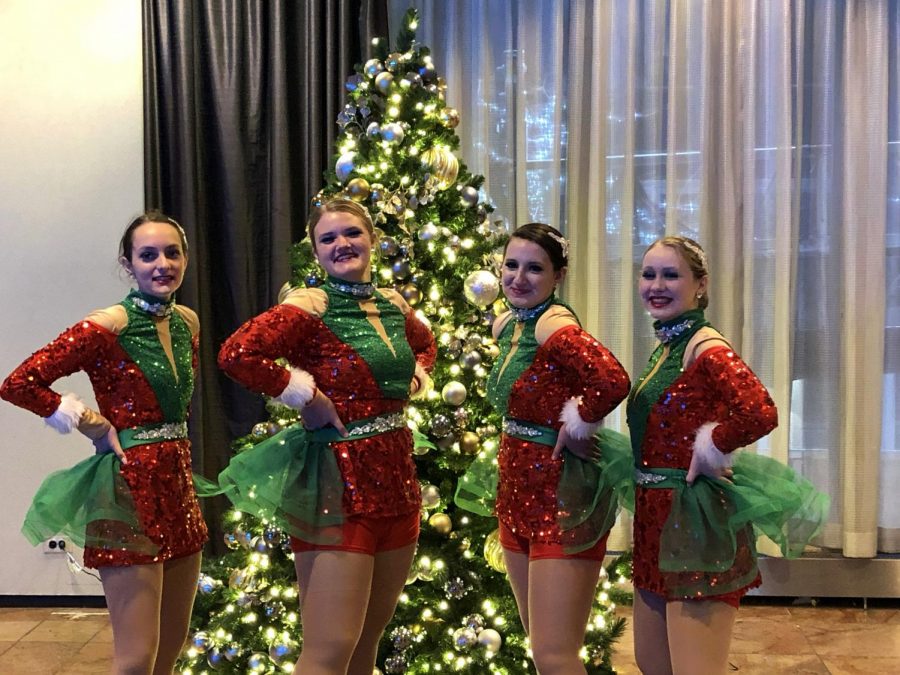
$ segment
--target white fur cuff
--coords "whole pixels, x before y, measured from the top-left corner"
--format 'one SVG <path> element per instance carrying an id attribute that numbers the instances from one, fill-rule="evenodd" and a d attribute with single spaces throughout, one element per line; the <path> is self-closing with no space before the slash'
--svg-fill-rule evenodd
<path id="1" fill-rule="evenodd" d="M 62 395 L 60 403 L 57 409 L 51 415 L 44 418 L 47 425 L 53 428 L 60 433 L 69 433 L 77 427 L 86 409 L 84 404 L 74 393 L 67 393 Z"/>
<path id="2" fill-rule="evenodd" d="M 415 368 L 414 376 L 418 383 L 418 387 L 415 392 L 412 393 L 410 397 L 413 400 L 421 400 L 427 397 L 427 396 L 434 388 L 433 380 L 425 369 L 417 361 Z"/>
<path id="3" fill-rule="evenodd" d="M 559 418 L 566 426 L 569 434 L 572 438 L 580 440 L 589 438 L 598 430 L 601 425 L 602 421 L 594 422 L 587 422 L 582 419 L 579 412 L 579 406 L 582 401 L 582 396 L 578 396 L 569 399 L 563 407 Z"/>
<path id="4" fill-rule="evenodd" d="M 715 470 L 731 467 L 733 459 L 730 453 L 722 453 L 715 445 L 712 436 L 713 430 L 720 424 L 717 422 L 707 422 L 700 427 L 697 432 L 694 440 L 693 451 L 705 465 Z"/>
<path id="5" fill-rule="evenodd" d="M 294 409 L 300 410 L 311 401 L 316 392 L 316 385 L 313 377 L 309 372 L 296 368 L 290 368 L 290 379 L 287 385 L 280 395 L 279 395 L 272 400 Z"/>

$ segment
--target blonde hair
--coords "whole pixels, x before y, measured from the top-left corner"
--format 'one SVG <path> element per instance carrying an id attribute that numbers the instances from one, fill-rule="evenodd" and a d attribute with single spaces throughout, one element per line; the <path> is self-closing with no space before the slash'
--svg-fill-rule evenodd
<path id="1" fill-rule="evenodd" d="M 695 278 L 699 280 L 709 274 L 707 256 L 701 245 L 691 238 L 679 236 L 666 236 L 655 241 L 645 250 L 644 257 L 652 249 L 659 245 L 666 246 L 677 251 L 685 261 Z M 704 291 L 698 299 L 698 308 L 707 309 L 709 302 L 708 292 Z"/>
<path id="2" fill-rule="evenodd" d="M 346 198 L 335 197 L 312 209 L 307 222 L 307 235 L 315 250 L 315 241 L 314 234 L 315 228 L 323 215 L 327 213 L 346 213 L 354 216 L 359 219 L 366 228 L 370 235 L 374 236 L 374 226 L 371 215 L 365 207 L 354 201 Z"/>

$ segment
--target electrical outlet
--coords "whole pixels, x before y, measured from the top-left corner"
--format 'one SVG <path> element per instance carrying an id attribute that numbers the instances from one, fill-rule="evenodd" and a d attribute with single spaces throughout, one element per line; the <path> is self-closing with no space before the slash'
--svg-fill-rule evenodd
<path id="1" fill-rule="evenodd" d="M 45 540 L 43 544 L 43 552 L 46 554 L 63 554 L 66 552 L 68 543 L 67 540 L 61 537 L 58 537 L 47 540 Z"/>

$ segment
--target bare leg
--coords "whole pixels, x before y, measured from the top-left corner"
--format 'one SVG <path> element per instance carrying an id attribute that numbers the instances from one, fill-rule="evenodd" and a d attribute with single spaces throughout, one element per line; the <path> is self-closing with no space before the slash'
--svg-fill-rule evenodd
<path id="1" fill-rule="evenodd" d="M 371 675 L 374 669 L 379 641 L 396 608 L 399 596 L 405 584 L 416 549 L 415 543 L 402 548 L 378 553 L 374 557 L 374 567 L 371 584 L 371 591 L 362 630 L 347 671 L 348 675 Z"/>
<path id="2" fill-rule="evenodd" d="M 181 653 L 188 635 L 191 613 L 196 593 L 202 555 L 198 553 L 189 556 L 166 561 L 163 565 L 162 595 L 159 628 L 159 642 L 153 675 L 172 675 L 177 659 Z"/>
<path id="3" fill-rule="evenodd" d="M 595 595 L 602 561 L 566 558 L 562 559 L 542 559 L 531 561 L 529 568 L 528 601 L 531 646 L 536 667 L 540 675 L 573 675 L 587 672 L 578 653 L 583 645 L 586 627 Z"/>
<path id="4" fill-rule="evenodd" d="M 508 576 L 517 605 L 521 621 L 526 634 L 530 635 L 528 595 L 529 579 L 529 560 L 527 554 L 515 552 L 503 549 L 503 554 Z"/>
<path id="5" fill-rule="evenodd" d="M 374 558 L 369 555 L 344 551 L 312 551 L 295 554 L 295 565 L 300 591 L 300 604 L 303 633 L 302 651 L 293 671 L 295 675 L 345 675 L 362 631 L 369 601 L 374 569 Z"/>
<path id="6" fill-rule="evenodd" d="M 114 641 L 114 657 L 113 674 L 118 675 L 149 675 L 153 673 L 159 641 L 159 632 L 163 578 L 163 563 L 115 567 L 103 567 L 99 569 L 112 625 Z"/>
<path id="7" fill-rule="evenodd" d="M 644 675 L 672 675 L 672 668 L 666 620 L 666 601 L 664 597 L 645 590 L 635 589 L 633 618 L 634 626 L 634 649 L 636 664 Z"/>
<path id="8" fill-rule="evenodd" d="M 678 646 L 671 651 L 672 670 L 675 675 L 720 675 L 727 672 L 729 648 L 734 623 L 738 609 L 724 602 L 713 600 L 676 602 L 667 603 L 666 616 L 669 644 Z"/>

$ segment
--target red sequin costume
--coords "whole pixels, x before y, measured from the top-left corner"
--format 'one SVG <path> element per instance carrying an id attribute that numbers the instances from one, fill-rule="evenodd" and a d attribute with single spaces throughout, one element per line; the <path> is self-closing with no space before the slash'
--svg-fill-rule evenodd
<path id="1" fill-rule="evenodd" d="M 333 403 L 343 423 L 401 412 L 408 399 L 413 366 L 401 382 L 379 382 L 373 373 L 374 351 L 386 348 L 398 352 L 398 340 L 406 341 L 415 358 L 416 371 L 421 376 L 434 365 L 436 346 L 430 330 L 418 319 L 404 300 L 394 290 L 381 290 L 371 299 L 349 297 L 332 289 L 312 289 L 295 291 L 281 304 L 248 321 L 223 344 L 219 356 L 219 366 L 231 377 L 252 391 L 276 398 L 285 391 L 291 379 L 291 371 L 276 363 L 276 359 L 285 359 L 291 367 L 311 374 L 317 386 Z M 421 496 L 412 455 L 412 438 L 409 428 L 401 428 L 367 438 L 331 443 L 344 483 L 343 506 L 345 515 L 362 515 L 370 517 L 391 517 L 412 514 L 421 508 Z M 383 387 L 396 391 L 391 397 L 385 395 Z M 372 338 L 370 329 L 374 326 L 380 337 Z"/>
<path id="2" fill-rule="evenodd" d="M 590 428 L 585 437 L 626 397 L 630 383 L 627 373 L 614 356 L 598 341 L 580 327 L 571 311 L 563 305 L 551 303 L 542 311 L 517 322 L 508 314 L 499 316 L 494 327 L 502 350 L 488 381 L 488 396 L 495 408 L 507 418 L 559 430 L 562 425 L 560 418 L 567 403 L 576 423 Z M 557 516 L 559 505 L 556 497 L 564 460 L 551 459 L 553 447 L 504 434 L 498 458 L 499 468 L 496 508 L 497 517 L 514 533 L 539 543 L 559 544 L 561 540 Z"/>
<path id="3" fill-rule="evenodd" d="M 156 396 L 144 373 L 118 342 L 119 334 L 87 319 L 65 331 L 51 343 L 36 352 L 11 373 L 0 389 L 2 398 L 43 417 L 51 416 L 60 406 L 61 396 L 50 388 L 56 380 L 81 370 L 90 378 L 101 415 L 118 430 L 155 424 L 166 421 Z M 186 438 L 138 445 L 127 450 L 128 464 L 121 467 L 121 473 L 131 491 L 142 530 L 159 549 L 155 556 L 126 551 L 86 547 L 83 561 L 87 567 L 119 566 L 157 562 L 199 553 L 208 537 L 207 528 L 201 514 L 192 483 L 190 443 Z M 198 342 L 195 334 L 192 340 L 192 376 L 196 371 Z"/>
<path id="4" fill-rule="evenodd" d="M 694 442 L 698 429 L 707 422 L 718 422 L 711 435 L 715 447 L 725 454 L 750 444 L 770 432 L 777 424 L 777 410 L 766 389 L 750 369 L 733 350 L 724 346 L 715 346 L 701 353 L 691 365 L 668 386 L 652 406 L 640 446 L 640 467 L 648 471 L 658 468 L 688 469 L 694 450 Z M 672 490 L 638 487 L 636 491 L 633 577 L 635 586 L 671 598 L 667 592 L 666 575 L 659 570 L 660 536 L 672 504 Z M 708 573 L 706 583 L 711 586 L 742 576 L 755 567 L 754 553 L 744 531 L 739 535 L 739 549 L 732 569 L 720 574 Z M 734 603 L 751 588 L 761 583 L 759 576 L 752 583 L 740 590 L 714 597 Z M 681 359 L 674 352 L 668 359 Z M 681 580 L 674 585 L 689 585 Z"/>

